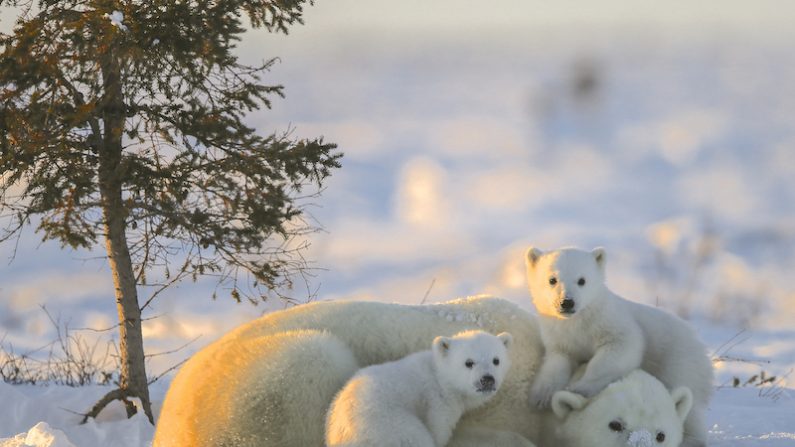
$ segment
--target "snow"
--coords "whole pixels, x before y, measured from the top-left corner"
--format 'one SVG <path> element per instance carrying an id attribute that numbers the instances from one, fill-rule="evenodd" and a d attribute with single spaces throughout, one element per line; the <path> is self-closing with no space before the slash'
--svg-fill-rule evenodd
<path id="1" fill-rule="evenodd" d="M 141 411 L 131 419 L 127 419 L 124 407 L 118 402 L 111 403 L 99 416 L 96 420 L 90 420 L 84 425 L 79 424 L 82 417 L 78 414 L 86 411 L 110 389 L 102 386 L 89 386 L 85 387 L 10 385 L 0 381 L 0 400 L 4 406 L 0 412 L 0 447 L 141 447 L 150 445 L 155 430 Z M 152 388 L 157 410 L 164 395 L 167 384 L 155 383 Z"/>
<path id="2" fill-rule="evenodd" d="M 66 437 L 63 431 L 51 428 L 46 422 L 40 422 L 33 427 L 26 433 L 21 434 L 1 444 L 6 447 L 76 447 Z"/>
<path id="3" fill-rule="evenodd" d="M 112 25 L 118 28 L 123 31 L 127 31 L 128 30 L 127 26 L 123 24 L 124 16 L 121 11 L 114 11 L 110 14 L 104 14 L 104 17 L 109 19 Z"/>
<path id="4" fill-rule="evenodd" d="M 758 389 L 748 388 L 732 389 L 719 389 L 712 402 L 709 415 L 710 427 L 710 446 L 722 447 L 737 446 L 795 446 L 795 406 L 793 402 L 793 389 L 784 390 L 788 396 L 776 399 L 761 396 Z"/>

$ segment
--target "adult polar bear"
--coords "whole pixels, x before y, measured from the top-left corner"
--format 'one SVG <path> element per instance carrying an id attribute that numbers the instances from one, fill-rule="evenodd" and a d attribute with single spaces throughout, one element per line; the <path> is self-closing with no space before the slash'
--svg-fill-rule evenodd
<path id="1" fill-rule="evenodd" d="M 297 447 L 323 447 L 325 413 L 335 395 L 359 367 L 396 360 L 414 352 L 425 350 L 436 336 L 449 336 L 467 329 L 481 329 L 492 333 L 511 332 L 514 340 L 511 353 L 512 366 L 499 392 L 491 401 L 462 417 L 448 446 L 454 447 L 531 447 L 548 415 L 531 411 L 528 396 L 531 383 L 543 352 L 536 319 L 510 302 L 495 298 L 473 297 L 436 305 L 415 306 L 369 302 L 342 301 L 313 303 L 270 314 L 238 328 L 194 355 L 182 368 L 172 382 L 161 411 L 153 447 L 224 447 L 228 446 Z"/>
<path id="2" fill-rule="evenodd" d="M 590 400 L 581 395 L 564 390 L 555 393 L 551 401 L 552 411 L 562 420 L 554 430 L 545 430 L 543 445 L 550 446 L 585 447 L 614 447 L 618 446 L 633 447 L 679 447 L 683 437 L 683 425 L 692 407 L 693 395 L 688 387 L 678 387 L 669 391 L 660 381 L 645 371 L 636 369 L 617 381 L 612 383 Z"/>

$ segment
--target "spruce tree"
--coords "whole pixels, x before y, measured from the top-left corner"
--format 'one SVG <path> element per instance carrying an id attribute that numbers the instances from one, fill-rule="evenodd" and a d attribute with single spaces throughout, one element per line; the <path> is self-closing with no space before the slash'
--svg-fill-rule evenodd
<path id="1" fill-rule="evenodd" d="M 341 154 L 321 139 L 294 140 L 287 134 L 260 134 L 245 121 L 247 113 L 269 106 L 271 98 L 283 96 L 283 87 L 263 84 L 261 79 L 273 63 L 273 58 L 255 66 L 241 62 L 234 49 L 248 26 L 286 34 L 289 26 L 301 22 L 305 0 L 76 0 L 0 1 L 0 6 L 19 8 L 20 14 L 12 32 L 0 35 L 0 210 L 6 227 L 0 238 L 7 241 L 31 225 L 46 240 L 59 240 L 63 247 L 92 249 L 102 242 L 112 271 L 119 322 L 120 371 L 118 388 L 106 395 L 86 416 L 95 416 L 110 400 L 121 399 L 131 416 L 136 410 L 130 398 L 139 398 L 146 414 L 152 421 L 141 326 L 141 311 L 163 288 L 186 277 L 214 275 L 235 300 L 256 300 L 282 295 L 306 266 L 295 238 L 313 229 L 306 221 L 299 195 L 314 195 L 339 162 Z"/>

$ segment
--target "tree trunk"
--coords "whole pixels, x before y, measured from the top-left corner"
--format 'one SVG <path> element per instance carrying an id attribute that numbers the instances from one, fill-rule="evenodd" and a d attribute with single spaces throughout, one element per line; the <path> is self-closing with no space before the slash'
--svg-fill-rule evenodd
<path id="1" fill-rule="evenodd" d="M 109 262 L 113 275 L 119 323 L 120 339 L 120 376 L 119 387 L 126 397 L 138 397 L 149 420 L 153 423 L 145 365 L 140 309 L 137 297 L 136 283 L 126 239 L 125 228 L 125 218 L 120 185 L 112 181 L 108 189 L 103 188 L 106 246 Z M 135 414 L 135 409 L 126 401 L 128 416 Z"/>
<path id="2" fill-rule="evenodd" d="M 141 323 L 141 315 L 137 295 L 136 282 L 126 237 L 126 212 L 123 201 L 122 190 L 122 181 L 124 168 L 122 154 L 122 138 L 125 121 L 124 103 L 122 94 L 119 62 L 115 58 L 112 53 L 108 52 L 100 57 L 105 94 L 103 101 L 103 135 L 99 158 L 99 170 L 98 174 L 104 222 L 107 254 L 114 281 L 120 333 L 120 370 L 119 392 L 113 395 L 124 401 L 127 408 L 128 417 L 136 413 L 136 409 L 127 397 L 136 397 L 140 399 L 145 413 L 149 419 L 153 423 L 146 372 Z"/>

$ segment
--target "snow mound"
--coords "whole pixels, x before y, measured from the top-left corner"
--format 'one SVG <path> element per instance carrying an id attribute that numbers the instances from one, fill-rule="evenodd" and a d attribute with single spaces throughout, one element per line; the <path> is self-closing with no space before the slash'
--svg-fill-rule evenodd
<path id="1" fill-rule="evenodd" d="M 58 386 L 9 385 L 0 380 L 0 402 L 4 403 L 0 411 L 0 447 L 151 447 L 154 428 L 141 411 L 129 420 L 123 405 L 114 401 L 95 419 L 90 419 L 86 424 L 79 424 L 82 418 L 79 413 L 84 412 L 109 391 L 110 387 L 94 385 L 77 388 Z M 157 413 L 168 384 L 160 381 L 152 385 L 150 392 L 153 397 L 153 409 Z"/>
<path id="2" fill-rule="evenodd" d="M 32 427 L 27 433 L 23 433 L 0 443 L 0 447 L 77 447 L 71 443 L 63 431 L 51 427 L 45 422 L 40 422 Z"/>
<path id="3" fill-rule="evenodd" d="M 123 24 L 124 16 L 121 11 L 114 11 L 110 14 L 104 14 L 104 17 L 110 20 L 112 25 L 118 28 L 123 31 L 127 31 L 129 29 Z"/>

